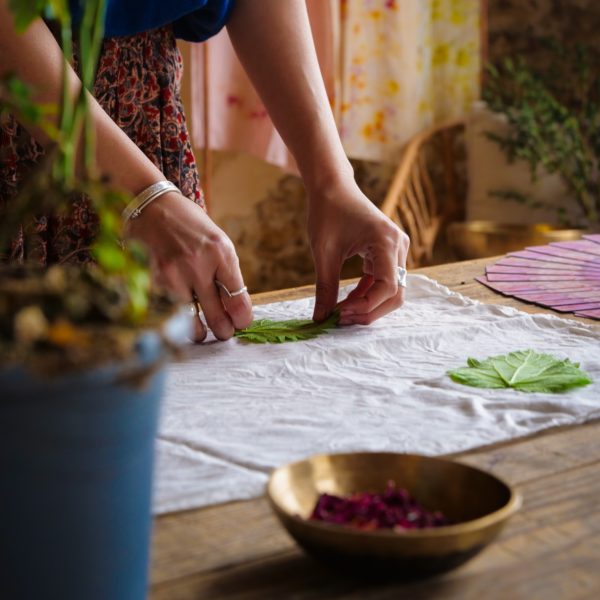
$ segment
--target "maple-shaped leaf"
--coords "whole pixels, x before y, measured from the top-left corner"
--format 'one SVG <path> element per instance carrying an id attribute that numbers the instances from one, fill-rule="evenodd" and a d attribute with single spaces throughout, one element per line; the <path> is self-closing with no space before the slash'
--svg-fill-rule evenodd
<path id="1" fill-rule="evenodd" d="M 266 319 L 255 320 L 248 328 L 236 331 L 235 336 L 248 342 L 255 343 L 279 343 L 308 340 L 323 334 L 336 327 L 339 320 L 339 313 L 334 312 L 329 318 L 321 322 L 316 322 L 312 320 L 300 320 L 296 319 L 281 321 L 274 321 Z"/>
<path id="2" fill-rule="evenodd" d="M 532 350 L 524 350 L 488 358 L 482 361 L 472 358 L 467 359 L 468 367 L 451 371 L 447 374 L 456 382 L 475 387 L 484 388 L 513 388 L 521 391 L 530 392 L 553 393 L 566 391 L 572 388 L 590 384 L 592 381 L 588 374 L 579 368 L 579 364 L 572 362 L 568 359 L 558 359 L 548 354 L 538 353 Z"/>

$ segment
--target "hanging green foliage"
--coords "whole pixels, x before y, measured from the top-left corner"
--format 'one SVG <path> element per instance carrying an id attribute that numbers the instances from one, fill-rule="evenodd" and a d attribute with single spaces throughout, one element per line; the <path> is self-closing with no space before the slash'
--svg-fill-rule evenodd
<path id="1" fill-rule="evenodd" d="M 586 47 L 579 44 L 567 49 L 554 42 L 546 40 L 548 66 L 544 69 L 534 68 L 523 59 L 507 59 L 500 64 L 489 66 L 483 97 L 492 111 L 505 115 L 510 126 L 507 136 L 488 132 L 488 137 L 499 145 L 510 161 L 525 160 L 530 167 L 532 179 L 536 179 L 542 167 L 549 174 L 559 174 L 581 211 L 583 223 L 567 223 L 565 209 L 559 209 L 559 215 L 566 224 L 596 227 L 600 224 L 600 60 Z M 516 190 L 508 187 L 491 193 L 495 196 L 529 204 L 535 201 Z"/>

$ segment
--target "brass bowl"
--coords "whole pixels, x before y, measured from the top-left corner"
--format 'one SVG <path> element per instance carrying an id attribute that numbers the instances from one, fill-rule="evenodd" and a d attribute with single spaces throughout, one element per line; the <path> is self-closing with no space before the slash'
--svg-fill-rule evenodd
<path id="1" fill-rule="evenodd" d="M 521 496 L 507 484 L 489 473 L 451 460 L 417 455 L 392 453 L 350 453 L 344 454 L 319 455 L 275 469 L 269 480 L 267 494 L 273 510 L 292 537 L 310 554 L 331 564 L 361 575 L 382 575 L 410 579 L 434 575 L 455 568 L 481 551 L 501 530 L 505 523 L 521 506 Z M 441 510 L 454 524 L 430 529 L 412 530 L 400 533 L 388 530 L 362 531 L 343 526 L 308 520 L 320 493 L 345 496 L 362 491 L 383 491 L 390 480 L 406 490 L 422 505 L 431 510 Z"/>
<path id="2" fill-rule="evenodd" d="M 585 231 L 581 229 L 567 229 L 548 224 L 536 224 L 532 225 L 501 223 L 489 221 L 469 221 L 450 223 L 447 229 L 447 239 L 449 245 L 459 260 L 467 260 L 505 254 L 509 252 L 521 250 L 528 246 L 545 245 L 551 242 L 576 240 L 580 238 Z"/>

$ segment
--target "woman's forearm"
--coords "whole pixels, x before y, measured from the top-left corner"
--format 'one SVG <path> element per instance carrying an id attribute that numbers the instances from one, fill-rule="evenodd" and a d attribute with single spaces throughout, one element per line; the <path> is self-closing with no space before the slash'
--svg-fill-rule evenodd
<path id="1" fill-rule="evenodd" d="M 35 101 L 59 105 L 62 93 L 63 55 L 61 50 L 45 23 L 39 18 L 22 34 L 16 33 L 7 0 L 0 0 L 0 74 L 14 73 L 23 81 L 33 88 Z M 115 187 L 137 194 L 148 185 L 164 178 L 161 173 L 143 153 L 109 117 L 95 100 L 90 97 L 90 105 L 96 129 L 98 167 L 102 174 L 108 176 Z M 50 141 L 41 129 L 32 128 L 31 133 L 42 145 L 47 145 Z M 72 94 L 77 94 L 81 84 L 74 71 L 69 69 Z"/>
<path id="2" fill-rule="evenodd" d="M 150 251 L 154 273 L 157 281 L 183 300 L 188 301 L 193 298 L 195 306 L 200 304 L 204 321 L 199 318 L 195 319 L 195 337 L 200 342 L 206 335 L 205 321 L 218 339 L 229 339 L 235 330 L 247 328 L 252 320 L 251 301 L 248 293 L 240 293 L 231 298 L 222 298 L 215 284 L 216 278 L 231 290 L 240 290 L 244 284 L 234 247 L 223 231 L 216 226 L 202 208 L 179 193 L 171 192 L 158 197 L 136 218 L 129 221 L 127 234 L 142 241 Z M 63 54 L 42 20 L 35 21 L 24 35 L 16 35 L 6 0 L 0 0 L 0 74 L 12 71 L 36 90 L 35 99 L 41 102 L 59 104 L 62 92 Z M 163 175 L 144 154 L 110 118 L 95 100 L 90 101 L 96 131 L 98 166 L 101 172 L 111 178 L 115 186 L 136 194 L 154 182 L 165 179 Z M 81 84 L 72 70 L 70 74 L 72 94 L 76 96 Z M 48 144 L 49 140 L 40 131 L 31 131 L 43 143 Z"/>
<path id="3" fill-rule="evenodd" d="M 230 37 L 238 55 L 267 108 L 274 123 L 296 160 L 304 180 L 309 187 L 324 187 L 351 175 L 351 168 L 341 144 L 319 67 L 304 0 L 237 0 L 228 28 Z"/>

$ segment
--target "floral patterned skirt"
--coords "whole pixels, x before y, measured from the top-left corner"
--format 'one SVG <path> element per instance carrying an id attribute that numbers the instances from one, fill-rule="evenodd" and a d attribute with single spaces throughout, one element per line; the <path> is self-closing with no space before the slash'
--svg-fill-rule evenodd
<path id="1" fill-rule="evenodd" d="M 202 206 L 203 201 L 198 174 L 185 119 L 180 93 L 180 85 L 183 68 L 182 60 L 170 26 L 131 36 L 109 38 L 104 41 L 93 92 L 100 104 L 117 124 L 170 180 L 190 199 Z M 35 218 L 32 223 L 24 223 L 10 247 L 0 254 L 4 261 L 31 261 L 45 265 L 67 260 L 80 263 L 92 260 L 88 251 L 96 232 L 97 220 L 86 197 L 75 197 L 68 215 L 42 215 Z M 43 150 L 12 117 L 0 122 L 0 211 L 8 210 L 23 178 L 43 155 Z"/>

